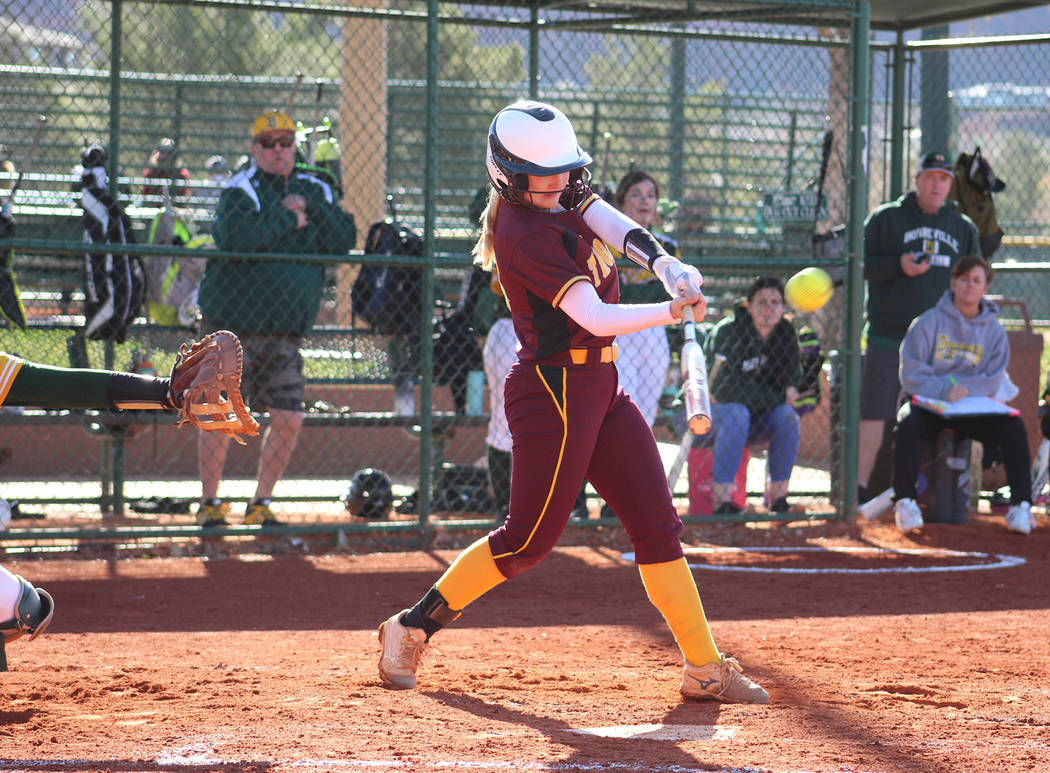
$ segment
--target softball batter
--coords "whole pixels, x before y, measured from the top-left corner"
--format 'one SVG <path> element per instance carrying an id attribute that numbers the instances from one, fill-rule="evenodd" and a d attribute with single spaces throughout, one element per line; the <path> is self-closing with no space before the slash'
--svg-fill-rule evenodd
<path id="1" fill-rule="evenodd" d="M 596 198 L 584 185 L 590 156 L 579 147 L 571 124 L 558 108 L 538 102 L 518 102 L 498 112 L 489 129 L 486 166 L 492 187 L 474 257 L 486 269 L 496 263 L 519 343 L 518 361 L 511 369 L 504 384 L 505 406 L 513 442 L 510 511 L 504 524 L 466 549 L 416 605 L 393 615 L 380 626 L 380 678 L 391 688 L 415 688 L 417 666 L 431 636 L 460 615 L 463 609 L 490 589 L 540 562 L 552 549 L 565 527 L 575 497 L 585 476 L 616 513 L 632 541 L 644 587 L 670 627 L 684 655 L 683 697 L 739 703 L 767 703 L 768 693 L 742 674 L 738 662 L 720 653 L 712 637 L 695 584 L 678 539 L 682 525 L 673 506 L 656 443 L 648 424 L 617 382 L 615 335 L 678 322 L 687 304 L 701 320 L 706 307 L 699 272 L 668 255 L 642 227 L 629 232 L 626 254 L 656 273 L 674 300 L 660 303 L 620 306 L 616 265 L 609 248 L 584 221 L 583 214 Z"/>

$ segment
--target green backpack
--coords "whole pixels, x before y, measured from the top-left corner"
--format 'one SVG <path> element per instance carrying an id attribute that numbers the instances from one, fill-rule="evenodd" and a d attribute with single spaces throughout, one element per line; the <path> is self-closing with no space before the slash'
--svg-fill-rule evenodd
<path id="1" fill-rule="evenodd" d="M 801 376 L 798 386 L 799 394 L 795 401 L 793 406 L 798 414 L 802 416 L 814 410 L 819 403 L 821 395 L 821 373 L 825 358 L 819 337 L 813 328 L 806 324 L 801 324 L 797 329 L 800 352 L 800 364 Z"/>

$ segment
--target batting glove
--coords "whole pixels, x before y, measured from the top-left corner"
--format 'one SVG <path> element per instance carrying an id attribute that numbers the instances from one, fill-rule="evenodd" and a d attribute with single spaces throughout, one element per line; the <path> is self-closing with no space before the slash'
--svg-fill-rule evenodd
<path id="1" fill-rule="evenodd" d="M 665 289 L 672 298 L 687 295 L 693 293 L 702 294 L 703 277 L 696 268 L 671 257 L 665 258 L 661 257 L 653 265 L 653 270 L 662 283 Z"/>

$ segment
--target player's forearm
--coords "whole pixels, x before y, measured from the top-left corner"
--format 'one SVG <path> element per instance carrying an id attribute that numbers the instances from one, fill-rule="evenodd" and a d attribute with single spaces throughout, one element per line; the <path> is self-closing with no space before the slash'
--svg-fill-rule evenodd
<path id="1" fill-rule="evenodd" d="M 682 262 L 667 252 L 651 233 L 592 192 L 588 193 L 577 209 L 584 221 L 599 238 L 618 249 L 631 261 L 655 274 L 660 280 L 671 298 L 701 292 L 703 278 L 697 269 Z"/>
<path id="2" fill-rule="evenodd" d="M 19 371 L 3 405 L 61 409 L 110 409 L 125 408 L 168 409 L 167 395 L 169 386 L 169 379 L 142 375 L 101 370 L 59 368 L 26 362 Z"/>
<path id="3" fill-rule="evenodd" d="M 641 267 L 655 273 L 653 264 L 658 258 L 665 257 L 674 260 L 659 243 L 652 234 L 617 209 L 608 205 L 592 192 L 579 206 L 578 210 L 586 223 L 602 240 L 619 250 L 625 257 Z"/>
<path id="4" fill-rule="evenodd" d="M 559 304 L 559 308 L 578 324 L 596 336 L 611 336 L 635 332 L 652 327 L 673 324 L 675 320 L 671 313 L 671 303 L 641 304 L 605 304 L 598 297 L 593 287 L 585 282 L 577 282 L 568 289 Z"/>

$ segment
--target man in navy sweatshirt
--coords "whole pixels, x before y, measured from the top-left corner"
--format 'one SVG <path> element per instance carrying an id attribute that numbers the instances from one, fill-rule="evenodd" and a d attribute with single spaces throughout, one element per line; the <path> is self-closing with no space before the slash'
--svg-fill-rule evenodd
<path id="1" fill-rule="evenodd" d="M 864 277 L 867 282 L 867 347 L 864 358 L 861 388 L 858 465 L 859 503 L 869 500 L 868 483 L 886 428 L 895 420 L 900 390 L 898 372 L 900 344 L 912 320 L 934 306 L 948 288 L 951 269 L 962 256 L 980 253 L 977 228 L 969 218 L 959 213 L 947 198 L 954 176 L 954 165 L 944 153 L 930 152 L 922 158 L 915 180 L 915 189 L 873 211 L 866 222 L 864 236 Z"/>

